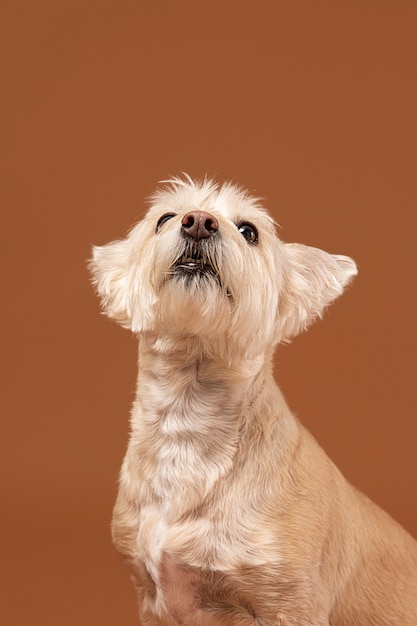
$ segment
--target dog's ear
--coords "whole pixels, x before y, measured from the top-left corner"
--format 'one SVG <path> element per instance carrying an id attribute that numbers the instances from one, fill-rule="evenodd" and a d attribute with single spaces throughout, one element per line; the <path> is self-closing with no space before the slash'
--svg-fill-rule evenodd
<path id="1" fill-rule="evenodd" d="M 307 328 L 316 318 L 321 316 L 325 308 L 335 299 L 342 294 L 345 287 L 357 273 L 356 263 L 351 258 L 341 255 L 333 255 L 316 248 L 299 244 L 283 244 L 287 259 L 287 270 L 285 274 L 284 285 L 279 308 L 279 321 L 280 341 L 287 341 Z"/>
<path id="2" fill-rule="evenodd" d="M 132 286 L 135 282 L 131 280 L 132 264 L 130 259 L 131 251 L 129 239 L 124 239 L 101 246 L 93 246 L 93 253 L 88 265 L 92 277 L 92 281 L 95 286 L 100 297 L 103 309 L 106 314 L 126 328 L 130 328 L 132 317 Z"/>

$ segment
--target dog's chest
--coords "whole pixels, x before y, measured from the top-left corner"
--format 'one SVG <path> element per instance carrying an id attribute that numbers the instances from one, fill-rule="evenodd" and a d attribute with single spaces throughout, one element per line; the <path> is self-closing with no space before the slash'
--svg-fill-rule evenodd
<path id="1" fill-rule="evenodd" d="M 258 520 L 247 513 L 244 518 L 223 501 L 210 511 L 214 518 L 202 515 L 171 521 L 169 515 L 156 506 L 146 505 L 141 511 L 137 539 L 137 553 L 154 583 L 154 609 L 164 626 L 183 622 L 184 617 L 196 613 L 199 624 L 218 624 L 215 616 L 217 610 L 230 616 L 230 624 L 249 625 L 255 624 L 255 616 L 269 611 L 275 602 L 278 574 L 282 565 L 279 548 L 272 533 L 260 531 Z M 169 621 L 168 616 L 175 618 L 174 622 Z M 253 584 L 258 578 L 260 585 Z M 258 591 L 262 584 L 262 592 Z"/>
<path id="2" fill-rule="evenodd" d="M 261 610 L 261 606 L 269 607 L 271 603 L 267 588 L 264 592 L 265 598 L 251 596 L 253 585 L 253 578 L 259 576 L 265 583 L 270 577 L 272 589 L 280 561 L 276 548 L 271 551 L 271 538 L 256 531 L 255 520 L 245 520 L 245 528 L 232 521 L 233 531 L 220 521 L 203 518 L 172 523 L 155 506 L 142 509 L 137 538 L 138 555 L 153 581 L 155 592 L 153 600 L 154 611 L 164 626 L 183 622 L 184 618 L 196 613 L 200 624 L 217 625 L 216 613 L 227 614 L 242 626 L 255 623 L 255 615 Z"/>

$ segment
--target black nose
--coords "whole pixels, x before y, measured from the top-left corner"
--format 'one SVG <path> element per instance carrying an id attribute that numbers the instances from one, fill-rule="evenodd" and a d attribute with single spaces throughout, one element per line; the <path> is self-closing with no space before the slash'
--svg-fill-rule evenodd
<path id="1" fill-rule="evenodd" d="M 204 211 L 196 211 L 198 210 L 187 213 L 181 220 L 182 230 L 185 235 L 189 236 L 198 241 L 199 240 L 213 236 L 218 231 L 219 225 L 217 219 L 209 213 Z"/>

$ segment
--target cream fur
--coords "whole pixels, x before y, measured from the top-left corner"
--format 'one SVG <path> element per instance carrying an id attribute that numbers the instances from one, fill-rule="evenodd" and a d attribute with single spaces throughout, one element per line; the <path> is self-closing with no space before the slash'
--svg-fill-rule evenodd
<path id="1" fill-rule="evenodd" d="M 146 217 L 134 227 L 126 239 L 94 248 L 90 268 L 106 314 L 137 334 L 139 341 L 139 369 L 136 399 L 132 411 L 130 441 L 121 472 L 119 493 L 113 516 L 113 539 L 128 564 L 138 594 L 142 626 L 212 625 L 313 626 L 417 626 L 417 544 L 399 525 L 347 483 L 315 441 L 293 416 L 274 381 L 271 363 L 274 347 L 305 330 L 344 289 L 357 271 L 352 259 L 299 244 L 285 244 L 276 237 L 274 223 L 257 200 L 231 184 L 219 186 L 210 181 L 195 182 L 187 177 L 170 181 L 155 194 Z M 206 212 L 219 223 L 217 233 L 198 242 L 199 255 L 211 271 L 176 271 L 175 261 L 190 254 L 194 241 L 182 233 L 183 216 L 197 210 Z M 243 223 L 253 224 L 258 232 L 258 241 L 250 244 L 237 228 Z M 157 229 L 158 220 L 168 212 L 170 218 Z"/>

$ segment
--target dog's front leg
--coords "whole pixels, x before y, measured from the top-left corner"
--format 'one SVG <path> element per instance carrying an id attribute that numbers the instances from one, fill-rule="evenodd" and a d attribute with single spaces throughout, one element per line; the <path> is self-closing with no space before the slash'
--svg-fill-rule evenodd
<path id="1" fill-rule="evenodd" d="M 153 609 L 154 607 L 154 599 L 144 588 L 137 585 L 135 580 L 132 575 L 132 579 L 134 583 L 137 595 L 139 610 L 139 614 L 140 622 L 141 626 L 163 626 L 160 620 Z"/>
<path id="2" fill-rule="evenodd" d="M 139 614 L 142 626 L 161 626 L 161 622 L 155 613 L 156 593 L 156 586 L 145 565 L 138 556 L 137 538 L 139 525 L 140 509 L 139 505 L 130 495 L 123 481 L 121 481 L 117 498 L 114 508 L 111 528 L 113 543 L 122 556 L 135 588 L 139 609 Z M 125 459 L 124 467 L 128 465 L 127 459 Z"/>
<path id="3" fill-rule="evenodd" d="M 139 610 L 140 622 L 141 626 L 163 626 L 155 611 L 156 599 L 156 587 L 151 577 L 144 566 L 133 557 L 128 555 L 123 555 L 123 559 L 128 570 L 135 589 Z M 172 626 L 176 626 L 175 622 Z M 166 625 L 171 626 L 171 624 Z"/>

